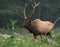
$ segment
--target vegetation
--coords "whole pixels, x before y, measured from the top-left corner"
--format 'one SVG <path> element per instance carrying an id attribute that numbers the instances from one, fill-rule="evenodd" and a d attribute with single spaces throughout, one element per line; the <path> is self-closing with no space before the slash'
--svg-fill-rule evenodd
<path id="1" fill-rule="evenodd" d="M 45 40 L 45 36 L 42 36 L 43 38 L 42 38 L 42 41 L 41 39 L 40 36 L 38 36 L 38 42 L 36 43 L 34 41 L 33 37 L 32 37 L 32 34 L 29 33 L 27 30 L 24 29 L 21 29 L 21 32 L 20 32 L 21 34 L 18 33 L 12 33 L 13 34 L 7 35 L 6 33 L 5 34 L 0 34 L 0 47 L 60 47 L 60 32 L 59 32 L 60 28 L 59 29 L 55 29 L 55 31 L 53 30 L 52 35 L 55 38 L 52 40 L 52 42 L 48 42 Z M 5 32 L 6 30 L 4 30 Z M 25 30 L 24 32 L 23 30 Z M 54 34 L 53 32 L 55 32 Z M 57 34 L 56 34 L 57 31 Z M 9 30 L 8 30 L 9 31 Z M 19 31 L 18 31 L 19 32 Z M 22 31 L 23 31 L 23 32 Z"/>

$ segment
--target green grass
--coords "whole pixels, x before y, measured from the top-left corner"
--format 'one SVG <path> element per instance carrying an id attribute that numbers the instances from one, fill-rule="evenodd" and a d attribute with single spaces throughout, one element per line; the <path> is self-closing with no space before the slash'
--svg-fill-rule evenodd
<path id="1" fill-rule="evenodd" d="M 52 42 L 47 43 L 45 40 L 45 36 L 43 36 L 42 40 L 39 35 L 38 38 L 38 43 L 35 43 L 33 37 L 33 35 L 28 33 L 24 34 L 22 34 L 14 33 L 10 35 L 4 34 L 0 34 L 0 47 L 60 47 L 60 32 L 56 33 L 53 32 L 52 35 L 54 38 L 52 41 Z M 58 31 L 58 30 L 57 29 L 57 31 Z"/>

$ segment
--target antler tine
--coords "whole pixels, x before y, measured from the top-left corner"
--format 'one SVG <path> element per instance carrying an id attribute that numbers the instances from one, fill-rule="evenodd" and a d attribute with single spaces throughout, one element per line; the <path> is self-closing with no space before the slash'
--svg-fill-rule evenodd
<path id="1" fill-rule="evenodd" d="M 26 7 L 29 5 L 25 3 L 24 14 L 24 18 L 27 19 L 26 12 Z"/>
<path id="2" fill-rule="evenodd" d="M 40 3 L 41 2 L 37 3 L 35 1 L 34 5 L 36 5 L 32 8 L 36 8 Z"/>
<path id="3" fill-rule="evenodd" d="M 35 10 L 35 9 L 40 3 L 41 2 L 37 3 L 35 2 L 33 6 L 32 4 L 33 9 L 32 10 L 32 14 L 34 14 Z"/>

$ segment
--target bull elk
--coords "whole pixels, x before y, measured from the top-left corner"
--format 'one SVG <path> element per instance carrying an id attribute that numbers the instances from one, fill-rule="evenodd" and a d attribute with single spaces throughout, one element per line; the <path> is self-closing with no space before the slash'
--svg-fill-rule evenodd
<path id="1" fill-rule="evenodd" d="M 53 23 L 49 21 L 43 21 L 40 19 L 36 19 L 32 21 L 30 16 L 29 18 L 26 14 L 26 8 L 28 4 L 25 4 L 24 13 L 24 22 L 22 26 L 29 30 L 29 32 L 33 34 L 34 38 L 37 39 L 37 36 L 40 35 L 45 35 L 51 37 L 51 31 L 52 31 L 54 27 L 54 23 L 55 24 L 57 20 Z M 39 4 L 41 2 L 37 3 L 35 1 L 34 6 L 31 7 L 33 8 L 31 12 L 32 12 L 33 15 L 35 10 L 35 9 Z"/>

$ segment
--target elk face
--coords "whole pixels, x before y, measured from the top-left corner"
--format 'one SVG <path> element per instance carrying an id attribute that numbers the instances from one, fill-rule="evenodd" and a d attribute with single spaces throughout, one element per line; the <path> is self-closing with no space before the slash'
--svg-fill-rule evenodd
<path id="1" fill-rule="evenodd" d="M 24 20 L 24 26 L 29 26 L 31 22 L 31 20 L 32 19 L 28 18 Z"/>

